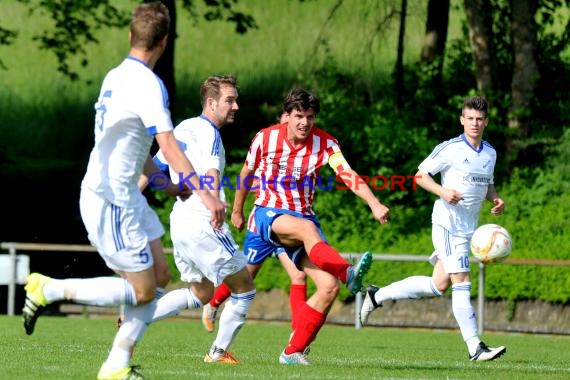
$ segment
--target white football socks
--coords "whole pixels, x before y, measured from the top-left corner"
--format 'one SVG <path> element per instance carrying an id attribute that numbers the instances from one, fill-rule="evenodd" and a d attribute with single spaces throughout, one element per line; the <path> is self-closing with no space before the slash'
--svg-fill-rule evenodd
<path id="1" fill-rule="evenodd" d="M 220 316 L 218 333 L 209 354 L 214 359 L 219 358 L 223 353 L 220 353 L 220 348 L 224 352 L 228 350 L 239 330 L 245 322 L 245 318 L 248 312 L 250 305 L 256 294 L 256 290 L 255 289 L 248 292 L 237 294 L 232 293 L 230 298 L 226 303 Z"/>
<path id="2" fill-rule="evenodd" d="M 152 322 L 179 315 L 182 310 L 189 309 L 197 309 L 203 306 L 201 302 L 193 293 L 189 288 L 179 288 L 171 291 L 165 294 L 158 300 L 156 309 L 152 318 Z"/>
<path id="3" fill-rule="evenodd" d="M 442 293 L 438 291 L 433 282 L 432 278 L 428 276 L 412 276 L 393 283 L 379 289 L 375 295 L 375 299 L 378 304 L 388 300 L 414 299 L 441 296 Z"/>
<path id="4" fill-rule="evenodd" d="M 151 302 L 146 304 L 134 306 L 128 305 L 125 306 L 125 316 L 120 328 L 116 335 L 110 352 L 104 366 L 108 368 L 123 368 L 129 365 L 130 359 L 135 345 L 141 338 L 151 321 L 156 308 L 157 300 Z"/>
<path id="5" fill-rule="evenodd" d="M 468 347 L 470 355 L 474 354 L 480 342 L 478 336 L 476 318 L 474 310 L 472 306 L 470 298 L 471 282 L 464 282 L 460 283 L 452 284 L 452 306 L 454 316 L 459 326 L 462 336 Z"/>
<path id="6" fill-rule="evenodd" d="M 45 299 L 48 303 L 65 300 L 71 301 L 82 304 L 98 306 L 116 306 L 121 304 L 136 305 L 136 296 L 133 287 L 127 280 L 117 277 L 96 277 L 98 278 L 78 279 L 53 279 L 45 284 L 43 291 Z"/>

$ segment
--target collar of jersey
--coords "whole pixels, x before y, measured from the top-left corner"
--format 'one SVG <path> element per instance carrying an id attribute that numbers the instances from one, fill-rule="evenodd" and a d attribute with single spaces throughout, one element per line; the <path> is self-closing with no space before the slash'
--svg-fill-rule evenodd
<path id="1" fill-rule="evenodd" d="M 203 114 L 202 113 L 199 117 L 205 120 L 217 131 L 218 131 L 218 127 L 208 118 Z"/>
<path id="2" fill-rule="evenodd" d="M 460 136 L 464 142 L 473 150 L 478 153 L 480 153 L 482 151 L 483 147 L 483 142 L 482 140 L 480 146 L 478 150 L 473 147 L 466 138 L 464 133 Z"/>
<path id="3" fill-rule="evenodd" d="M 142 64 L 146 67 L 148 68 L 148 65 L 143 61 L 137 58 L 130 55 L 129 56 L 128 54 L 127 59 L 133 60 Z"/>

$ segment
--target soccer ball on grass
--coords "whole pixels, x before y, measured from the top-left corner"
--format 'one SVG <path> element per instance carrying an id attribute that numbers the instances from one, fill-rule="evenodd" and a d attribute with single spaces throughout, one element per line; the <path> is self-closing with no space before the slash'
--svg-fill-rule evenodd
<path id="1" fill-rule="evenodd" d="M 512 250 L 512 239 L 508 231 L 502 226 L 495 224 L 485 224 L 476 229 L 471 239 L 470 245 L 471 251 L 476 260 L 486 264 L 494 263 L 504 261 L 510 254 Z"/>

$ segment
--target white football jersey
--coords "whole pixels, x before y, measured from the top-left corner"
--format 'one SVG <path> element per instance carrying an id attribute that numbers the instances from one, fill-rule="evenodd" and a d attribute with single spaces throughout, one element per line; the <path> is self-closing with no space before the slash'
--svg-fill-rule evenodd
<path id="1" fill-rule="evenodd" d="M 168 107 L 168 95 L 163 83 L 146 64 L 130 56 L 107 74 L 103 82 L 98 100 L 95 106 L 96 113 L 95 126 L 95 145 L 91 152 L 87 170 L 81 186 L 92 190 L 119 207 L 127 207 L 135 205 L 140 199 L 140 191 L 136 183 L 142 173 L 145 161 L 149 154 L 153 139 L 155 134 L 172 130 L 173 128 Z"/>
<path id="2" fill-rule="evenodd" d="M 463 134 L 458 137 L 439 144 L 432 152 L 419 166 L 420 171 L 433 175 L 441 173 L 441 184 L 444 188 L 455 190 L 463 194 L 463 199 L 455 205 L 451 205 L 441 198 L 435 201 L 432 216 L 432 223 L 443 226 L 453 234 L 460 236 L 470 236 L 477 226 L 480 211 L 487 194 L 488 186 L 493 183 L 494 178 L 493 173 L 496 160 L 496 151 L 488 142 L 482 141 L 478 150 L 473 149 Z"/>
<path id="3" fill-rule="evenodd" d="M 225 151 L 218 128 L 207 118 L 203 115 L 182 121 L 174 130 L 175 137 L 182 149 L 196 171 L 196 175 L 200 180 L 200 186 L 204 189 L 210 190 L 214 187 L 211 182 L 213 178 L 205 174 L 210 169 L 216 169 L 219 171 L 221 184 L 219 187 L 219 192 L 221 201 L 225 202 L 224 186 L 229 186 L 229 183 L 223 181 L 225 162 Z M 209 218 L 211 214 L 204 204 L 200 196 L 194 193 L 186 200 L 177 199 L 173 209 L 175 211 L 189 211 L 196 212 L 204 216 Z M 161 150 L 155 157 L 155 161 L 160 168 L 164 170 L 167 164 Z M 170 175 L 173 183 L 179 183 L 179 174 L 170 168 Z"/>

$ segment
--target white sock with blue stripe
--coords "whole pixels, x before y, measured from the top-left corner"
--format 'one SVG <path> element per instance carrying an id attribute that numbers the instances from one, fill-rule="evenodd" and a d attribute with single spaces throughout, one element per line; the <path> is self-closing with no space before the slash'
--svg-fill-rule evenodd
<path id="1" fill-rule="evenodd" d="M 390 284 L 384 287 L 380 288 L 378 292 L 376 292 L 375 299 L 378 304 L 388 300 L 415 299 L 441 296 L 442 294 L 435 286 L 431 277 L 427 276 L 412 276 Z"/>
<path id="2" fill-rule="evenodd" d="M 471 356 L 474 354 L 480 341 L 478 337 L 476 318 L 474 310 L 472 306 L 470 296 L 471 286 L 471 282 L 464 282 L 454 284 L 452 285 L 452 306 L 454 316 L 459 326 L 462 336 L 468 347 Z"/>
<path id="3" fill-rule="evenodd" d="M 251 303 L 256 295 L 256 291 L 255 289 L 248 292 L 238 294 L 232 293 L 230 298 L 226 303 L 220 316 L 218 333 L 209 354 L 214 359 L 221 357 L 220 349 L 224 351 L 224 352 L 228 350 L 239 330 L 243 325 Z"/>
<path id="4" fill-rule="evenodd" d="M 171 291 L 165 294 L 158 300 L 156 309 L 152 318 L 152 322 L 175 316 L 180 314 L 180 312 L 186 309 L 197 309 L 203 306 L 202 302 L 197 298 L 189 288 L 179 288 Z"/>
<path id="5" fill-rule="evenodd" d="M 56 301 L 67 300 L 86 305 L 103 306 L 117 306 L 122 304 L 133 305 L 137 305 L 136 296 L 133 287 L 127 280 L 117 277 L 97 277 L 99 278 L 79 279 L 65 279 L 63 280 L 53 279 L 46 284 L 44 288 L 44 295 L 48 303 Z"/>

